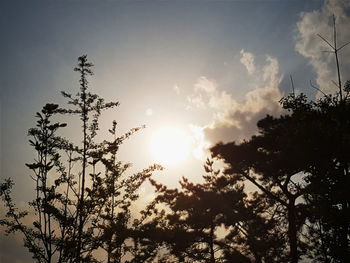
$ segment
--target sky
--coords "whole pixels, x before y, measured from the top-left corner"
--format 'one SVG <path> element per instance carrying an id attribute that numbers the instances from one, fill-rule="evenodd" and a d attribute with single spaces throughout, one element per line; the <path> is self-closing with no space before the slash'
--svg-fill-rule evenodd
<path id="1" fill-rule="evenodd" d="M 156 174 L 156 179 L 171 186 L 176 186 L 179 179 L 184 175 L 194 181 L 200 181 L 207 152 L 206 148 L 220 141 L 239 141 L 256 133 L 256 122 L 267 114 L 277 116 L 283 113 L 278 101 L 292 91 L 290 77 L 292 75 L 296 93 L 304 92 L 312 99 L 321 95 L 309 85 L 310 81 L 327 94 L 337 90 L 330 80 L 336 80 L 333 55 L 322 51 L 329 50 L 329 46 L 319 38 L 318 33 L 332 42 L 332 14 L 336 16 L 339 45 L 350 40 L 350 2 L 345 0 L 313 1 L 284 0 L 212 1 L 205 0 L 147 1 L 96 0 L 24 1 L 2 1 L 0 12 L 0 28 L 2 35 L 0 43 L 1 131 L 1 178 L 12 177 L 16 183 L 14 193 L 19 204 L 24 204 L 31 196 L 32 183 L 27 169 L 24 164 L 32 161 L 34 154 L 28 143 L 27 130 L 35 125 L 34 115 L 48 102 L 64 105 L 65 101 L 60 95 L 61 90 L 75 94 L 78 90 L 78 75 L 73 70 L 78 57 L 86 53 L 94 66 L 94 75 L 90 80 L 90 89 L 108 101 L 120 101 L 118 109 L 106 113 L 102 116 L 100 139 L 106 138 L 108 129 L 114 119 L 118 122 L 118 132 L 122 134 L 131 128 L 146 125 L 145 129 L 141 130 L 122 146 L 119 158 L 134 165 L 131 172 L 140 170 L 155 162 L 164 161 L 165 170 Z M 343 80 L 350 79 L 350 63 L 344 59 L 350 55 L 350 48 L 345 48 L 339 53 Z M 176 148 L 180 141 L 186 141 L 182 154 L 186 156 L 174 163 L 166 162 L 173 157 L 169 150 L 160 151 L 161 146 L 169 149 Z M 3 262 L 12 257 L 17 259 L 13 262 L 27 262 L 22 253 L 11 254 L 14 250 L 13 241 L 7 241 L 8 252 L 1 251 Z M 79 126 L 76 121 L 67 119 L 69 126 L 62 134 L 80 142 Z M 152 189 L 146 185 L 142 190 L 146 200 L 152 197 Z M 179 135 L 182 140 L 167 144 L 171 137 Z"/>

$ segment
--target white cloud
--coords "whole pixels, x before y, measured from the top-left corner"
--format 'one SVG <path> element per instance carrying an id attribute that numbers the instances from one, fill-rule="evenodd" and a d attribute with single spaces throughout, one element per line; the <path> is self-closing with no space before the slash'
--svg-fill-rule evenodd
<path id="1" fill-rule="evenodd" d="M 232 94 L 225 90 L 221 89 L 215 81 L 202 76 L 198 79 L 194 86 L 193 93 L 186 98 L 190 104 L 199 110 L 205 110 L 211 113 L 210 119 L 206 125 L 200 126 L 194 126 L 200 143 L 199 143 L 198 152 L 204 152 L 203 148 L 220 141 L 224 141 L 241 140 L 249 137 L 257 132 L 256 122 L 268 114 L 275 115 L 279 115 L 282 111 L 279 100 L 283 97 L 278 87 L 281 81 L 282 77 L 279 71 L 278 60 L 270 56 L 266 56 L 266 60 L 258 67 L 252 58 L 247 65 L 247 52 L 241 51 L 241 62 L 246 68 L 249 74 L 249 81 L 245 84 L 251 88 L 253 83 L 253 89 L 247 93 L 242 101 L 237 101 Z M 254 54 L 250 53 L 249 57 L 254 58 Z"/>
<path id="2" fill-rule="evenodd" d="M 313 67 L 317 75 L 317 83 L 320 89 L 327 93 L 333 93 L 338 91 L 338 89 L 332 82 L 332 80 L 337 82 L 337 79 L 334 54 L 332 53 L 322 52 L 331 49 L 327 44 L 316 35 L 318 34 L 324 37 L 333 45 L 333 24 L 332 17 L 334 13 L 336 19 L 337 37 L 337 41 L 338 47 L 347 42 L 350 41 L 350 16 L 349 18 L 350 1 L 346 0 L 327 0 L 324 4 L 321 10 L 311 11 L 313 12 L 304 12 L 300 14 L 300 20 L 297 24 L 297 35 L 295 48 L 300 54 L 309 59 L 310 63 Z M 343 82 L 350 78 L 350 62 L 348 58 L 350 55 L 350 45 L 349 45 L 340 51 L 340 61 L 342 77 Z"/>
<path id="3" fill-rule="evenodd" d="M 270 56 L 266 56 L 266 64 L 262 67 L 263 81 L 265 82 L 265 86 L 272 87 L 277 87 L 279 84 L 281 80 L 281 78 L 279 75 L 279 65 L 277 59 L 274 58 Z"/>
<path id="4" fill-rule="evenodd" d="M 252 53 L 244 51 L 244 49 L 243 48 L 240 52 L 241 56 L 242 54 L 240 61 L 246 68 L 249 74 L 253 74 L 255 71 L 255 66 L 254 55 Z"/>
<path id="5" fill-rule="evenodd" d="M 215 110 L 220 110 L 230 108 L 234 106 L 235 102 L 232 98 L 232 96 L 225 91 L 218 89 L 217 84 L 214 80 L 209 79 L 204 76 L 200 76 L 194 86 L 194 93 L 188 97 L 188 101 L 198 108 L 206 108 L 208 107 Z"/>
<path id="6" fill-rule="evenodd" d="M 266 87 L 256 89 L 247 93 L 243 102 L 237 104 L 237 106 L 226 110 L 223 112 L 216 113 L 214 120 L 211 124 L 205 127 L 205 131 L 206 139 L 213 143 L 220 141 L 242 140 L 251 136 L 257 132 L 257 122 L 268 114 L 273 115 L 279 115 L 282 111 L 281 107 L 278 101 L 283 97 L 278 87 L 270 87 L 266 86 Z"/>
<path id="7" fill-rule="evenodd" d="M 189 127 L 192 134 L 194 144 L 193 153 L 194 157 L 199 160 L 204 161 L 206 157 L 206 150 L 210 145 L 210 144 L 205 138 L 204 129 L 203 127 L 191 124 L 190 125 Z"/>

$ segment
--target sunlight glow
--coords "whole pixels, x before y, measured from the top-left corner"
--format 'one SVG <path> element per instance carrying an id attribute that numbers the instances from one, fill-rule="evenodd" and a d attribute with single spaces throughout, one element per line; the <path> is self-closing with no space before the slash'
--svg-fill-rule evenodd
<path id="1" fill-rule="evenodd" d="M 191 139 L 189 135 L 183 130 L 178 128 L 170 127 L 162 128 L 155 132 L 152 137 L 150 143 L 150 150 L 155 161 L 163 165 L 174 165 L 179 163 L 183 161 L 188 158 L 191 151 Z"/>

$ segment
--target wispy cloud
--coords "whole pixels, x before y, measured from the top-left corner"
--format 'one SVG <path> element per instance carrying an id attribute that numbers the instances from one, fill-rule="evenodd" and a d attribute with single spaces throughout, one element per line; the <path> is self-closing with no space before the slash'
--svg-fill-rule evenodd
<path id="1" fill-rule="evenodd" d="M 242 54 L 240 61 L 246 68 L 249 74 L 253 74 L 255 71 L 255 66 L 254 55 L 252 53 L 244 51 L 244 49 L 243 48 L 240 52 L 241 56 Z"/>
<path id="2" fill-rule="evenodd" d="M 329 0 L 324 3 L 323 7 L 319 10 L 308 12 L 304 12 L 300 14 L 300 19 L 297 25 L 297 33 L 295 50 L 305 57 L 309 59 L 310 63 L 313 67 L 317 76 L 317 84 L 321 90 L 327 93 L 334 93 L 338 88 L 331 82 L 336 80 L 336 71 L 334 53 L 322 52 L 331 50 L 330 46 L 322 40 L 316 35 L 318 34 L 324 37 L 333 45 L 333 24 L 332 17 L 334 13 L 336 20 L 336 24 L 338 33 L 337 36 L 338 47 L 347 42 L 350 41 L 350 19 L 349 15 L 350 7 L 350 1 L 346 0 Z M 341 72 L 343 81 L 350 78 L 350 62 L 347 57 L 350 57 L 350 45 L 341 50 L 340 57 Z"/>

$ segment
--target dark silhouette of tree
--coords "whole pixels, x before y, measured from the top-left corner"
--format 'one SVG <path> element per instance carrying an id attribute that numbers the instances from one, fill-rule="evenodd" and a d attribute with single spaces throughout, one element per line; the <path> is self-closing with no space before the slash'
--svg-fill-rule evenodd
<path id="1" fill-rule="evenodd" d="M 299 256 L 299 250 L 303 248 L 301 235 L 304 230 L 302 226 L 307 218 L 312 224 L 311 230 L 314 242 L 318 239 L 320 241 L 318 254 L 323 253 L 322 259 L 329 263 L 331 258 L 340 262 L 347 262 L 349 258 L 349 196 L 347 190 L 349 183 L 349 136 L 350 130 L 348 88 L 345 88 L 345 97 L 341 100 L 337 97 L 327 96 L 316 102 L 308 101 L 303 94 L 297 97 L 293 94 L 281 100 L 285 109 L 291 110 L 290 114 L 276 118 L 268 116 L 258 122 L 259 134 L 246 141 L 238 144 L 234 142 L 225 144 L 219 143 L 211 149 L 214 155 L 226 162 L 230 166 L 225 170 L 225 174 L 238 174 L 255 185 L 266 197 L 277 202 L 285 208 L 286 212 L 285 217 L 288 223 L 288 232 L 291 262 L 298 262 Z"/>
<path id="2" fill-rule="evenodd" d="M 308 101 L 304 94 L 296 96 L 294 92 L 281 100 L 283 108 L 289 111 L 289 114 L 278 117 L 267 116 L 258 122 L 259 134 L 241 143 L 232 142 L 224 144 L 220 143 L 211 149 L 213 155 L 225 161 L 229 166 L 225 171 L 226 174 L 237 174 L 256 186 L 265 197 L 283 206 L 285 210 L 285 218 L 288 223 L 287 233 L 289 238 L 290 262 L 296 263 L 305 249 L 314 253 L 311 257 L 315 257 L 325 262 L 349 262 L 349 229 L 350 215 L 349 208 L 349 195 L 346 189 L 349 185 L 349 164 L 350 160 L 349 151 L 350 126 L 349 111 L 349 81 L 342 87 L 338 54 L 340 50 L 350 43 L 346 43 L 338 47 L 335 20 L 333 15 L 333 44 L 323 37 L 318 36 L 332 48 L 330 52 L 334 53 L 336 62 L 337 84 L 338 91 L 334 96 L 326 94 L 313 85 L 311 85 L 325 96 L 317 101 Z"/>
<path id="3" fill-rule="evenodd" d="M 31 211 L 20 211 L 15 205 L 11 197 L 11 189 L 14 183 L 9 179 L 4 181 L 0 186 L 0 194 L 6 211 L 5 218 L 1 219 L 0 224 L 6 227 L 7 234 L 20 231 L 24 237 L 24 244 L 32 254 L 36 262 L 70 262 L 74 263 L 87 262 L 99 262 L 95 256 L 97 251 L 106 251 L 106 262 L 128 262 L 123 257 L 132 250 L 134 243 L 136 230 L 143 228 L 144 222 L 135 220 L 131 214 L 131 206 L 139 198 L 137 191 L 144 181 L 149 178 L 154 170 L 162 168 L 158 165 L 153 165 L 142 171 L 132 175 L 125 173 L 131 164 L 125 164 L 117 160 L 117 152 L 122 143 L 142 127 L 132 129 L 124 135 L 117 135 L 115 120 L 110 133 L 114 136 L 111 141 L 96 142 L 96 137 L 99 127 L 99 118 L 102 111 L 118 106 L 117 102 L 106 103 L 97 95 L 89 92 L 87 76 L 92 74 L 91 65 L 86 56 L 78 57 L 78 67 L 74 69 L 80 74 L 80 90 L 76 96 L 62 92 L 71 108 L 61 108 L 55 104 L 46 104 L 37 116 L 38 120 L 36 128 L 30 129 L 28 133 L 31 137 L 29 141 L 36 151 L 37 157 L 34 163 L 26 164 L 33 173 L 32 179 L 35 183 L 36 198 L 30 204 Z M 56 114 L 71 115 L 79 115 L 82 125 L 82 145 L 78 146 L 64 138 L 57 135 L 59 129 L 67 125 L 63 123 L 52 122 L 51 118 Z M 30 212 L 37 218 L 32 222 L 32 226 L 25 223 L 26 217 Z M 142 249 L 133 249 L 131 260 L 135 260 L 136 256 L 143 254 Z M 143 257 L 148 259 L 154 257 L 153 253 L 149 253 Z"/>
<path id="4" fill-rule="evenodd" d="M 154 254 L 150 253 L 146 254 L 141 252 L 142 248 L 138 242 L 137 238 L 140 233 L 137 228 L 142 227 L 142 222 L 136 219 L 132 219 L 131 212 L 131 206 L 139 197 L 137 191 L 142 184 L 149 178 L 154 170 L 163 168 L 158 165 L 153 165 L 136 174 L 129 176 L 125 176 L 125 173 L 130 166 L 130 163 L 125 164 L 117 160 L 117 152 L 122 142 L 143 127 L 132 129 L 124 135 L 117 137 L 116 128 L 116 123 L 114 120 L 113 127 L 109 131 L 114 137 L 111 142 L 105 140 L 102 144 L 103 148 L 101 161 L 105 167 L 105 176 L 99 184 L 98 177 L 94 181 L 97 185 L 101 185 L 100 191 L 105 197 L 106 202 L 101 207 L 101 221 L 98 226 L 102 233 L 101 243 L 103 248 L 107 253 L 107 262 L 122 262 L 122 258 L 128 253 L 132 253 L 134 262 L 146 262 L 146 259 L 153 258 Z M 141 260 L 137 261 L 136 259 L 140 254 L 144 254 Z"/>
<path id="5" fill-rule="evenodd" d="M 289 97 L 284 100 L 285 106 L 293 112 L 292 117 L 300 119 L 302 115 L 305 119 L 304 127 L 310 134 L 308 141 L 305 141 L 304 150 L 306 154 L 305 159 L 309 166 L 305 169 L 307 186 L 306 185 L 304 197 L 308 206 L 308 218 L 311 223 L 308 228 L 316 253 L 316 257 L 321 258 L 325 262 L 345 262 L 349 261 L 350 254 L 349 243 L 350 236 L 349 227 L 350 216 L 348 187 L 350 182 L 349 171 L 350 156 L 348 151 L 350 144 L 349 138 L 350 130 L 350 124 L 349 115 L 350 111 L 348 82 L 346 82 L 343 92 L 344 97 L 328 95 L 316 102 L 312 102 L 303 100 L 297 105 L 294 104 L 295 99 Z M 304 108 L 308 109 L 309 113 L 307 115 Z"/>
<path id="6" fill-rule="evenodd" d="M 158 230 L 161 234 L 162 239 L 168 246 L 170 253 L 176 257 L 179 262 L 264 262 L 281 262 L 285 250 L 283 237 L 277 229 L 279 212 L 279 208 L 270 203 L 269 204 L 255 193 L 253 198 L 247 196 L 241 179 L 237 176 L 224 175 L 213 169 L 213 161 L 207 160 L 205 167 L 207 175 L 204 176 L 205 182 L 201 184 L 194 184 L 183 178 L 181 182 L 181 190 L 168 188 L 151 180 L 152 184 L 156 187 L 157 196 L 155 202 L 166 208 L 162 212 L 156 211 L 155 214 L 162 215 L 154 220 L 159 224 Z"/>
<path id="7" fill-rule="evenodd" d="M 37 155 L 36 161 L 30 164 L 26 164 L 33 172 L 32 178 L 35 183 L 35 188 L 36 198 L 29 204 L 34 210 L 37 215 L 37 219 L 33 222 L 33 226 L 27 226 L 22 223 L 22 219 L 29 213 L 26 211 L 20 212 L 15 206 L 12 200 L 10 193 L 13 183 L 10 179 L 1 185 L 1 190 L 0 195 L 7 209 L 6 218 L 1 220 L 0 224 L 7 227 L 6 231 L 9 233 L 17 231 L 21 231 L 24 236 L 24 244 L 33 255 L 37 262 L 52 262 L 53 257 L 57 250 L 61 252 L 59 243 L 65 234 L 66 229 L 64 229 L 65 221 L 60 218 L 61 212 L 55 207 L 60 203 L 66 202 L 57 192 L 60 183 L 51 184 L 51 178 L 49 178 L 49 173 L 55 167 L 60 167 L 60 156 L 58 153 L 58 147 L 62 142 L 60 138 L 56 136 L 56 131 L 61 127 L 66 127 L 65 123 L 51 123 L 51 117 L 59 106 L 55 104 L 46 104 L 43 108 L 41 112 L 35 115 L 38 119 L 36 127 L 29 130 L 28 134 L 31 136 L 30 143 L 36 149 Z M 64 175 L 60 172 L 56 180 L 59 181 L 65 181 Z M 56 229 L 55 223 L 59 223 L 62 228 Z M 61 237 L 53 232 L 60 230 Z"/>
<path id="8" fill-rule="evenodd" d="M 298 206 L 295 200 L 302 195 L 302 186 L 292 178 L 300 172 L 298 169 L 301 163 L 299 163 L 297 157 L 300 157 L 293 139 L 289 140 L 291 137 L 285 131 L 292 132 L 295 127 L 291 121 L 286 118 L 285 125 L 279 125 L 272 117 L 268 117 L 258 123 L 260 131 L 260 135 L 254 136 L 248 141 L 238 144 L 234 143 L 222 144 L 218 144 L 212 148 L 213 155 L 223 159 L 230 167 L 225 170 L 225 174 L 239 174 L 255 185 L 263 193 L 269 198 L 283 206 L 287 212 L 289 244 L 290 248 L 290 258 L 291 262 L 297 262 L 299 258 L 297 248 L 298 247 L 297 234 L 301 226 L 297 224 Z"/>
<path id="9" fill-rule="evenodd" d="M 91 213 L 85 205 L 86 203 L 85 189 L 87 176 L 86 171 L 88 164 L 88 159 L 92 157 L 91 154 L 96 148 L 96 143 L 94 142 L 94 138 L 97 134 L 99 127 L 97 122 L 102 110 L 118 106 L 119 102 L 113 102 L 105 103 L 104 100 L 97 95 L 93 94 L 88 91 L 88 83 L 87 76 L 93 74 L 91 69 L 93 65 L 92 63 L 88 62 L 86 55 L 78 58 L 78 67 L 74 68 L 75 71 L 79 72 L 80 76 L 79 85 L 80 83 L 80 92 L 75 96 L 62 91 L 62 95 L 68 99 L 68 103 L 74 107 L 71 109 L 64 109 L 64 108 L 57 110 L 62 114 L 75 114 L 79 116 L 82 123 L 82 130 L 83 136 L 82 147 L 79 151 L 82 161 L 81 171 L 79 181 L 79 201 L 78 199 L 76 218 L 78 224 L 76 236 L 77 245 L 76 252 L 76 261 L 80 263 L 80 258 L 84 249 L 82 243 L 83 229 L 86 222 L 87 218 Z M 92 176 L 96 176 L 93 173 Z"/>

